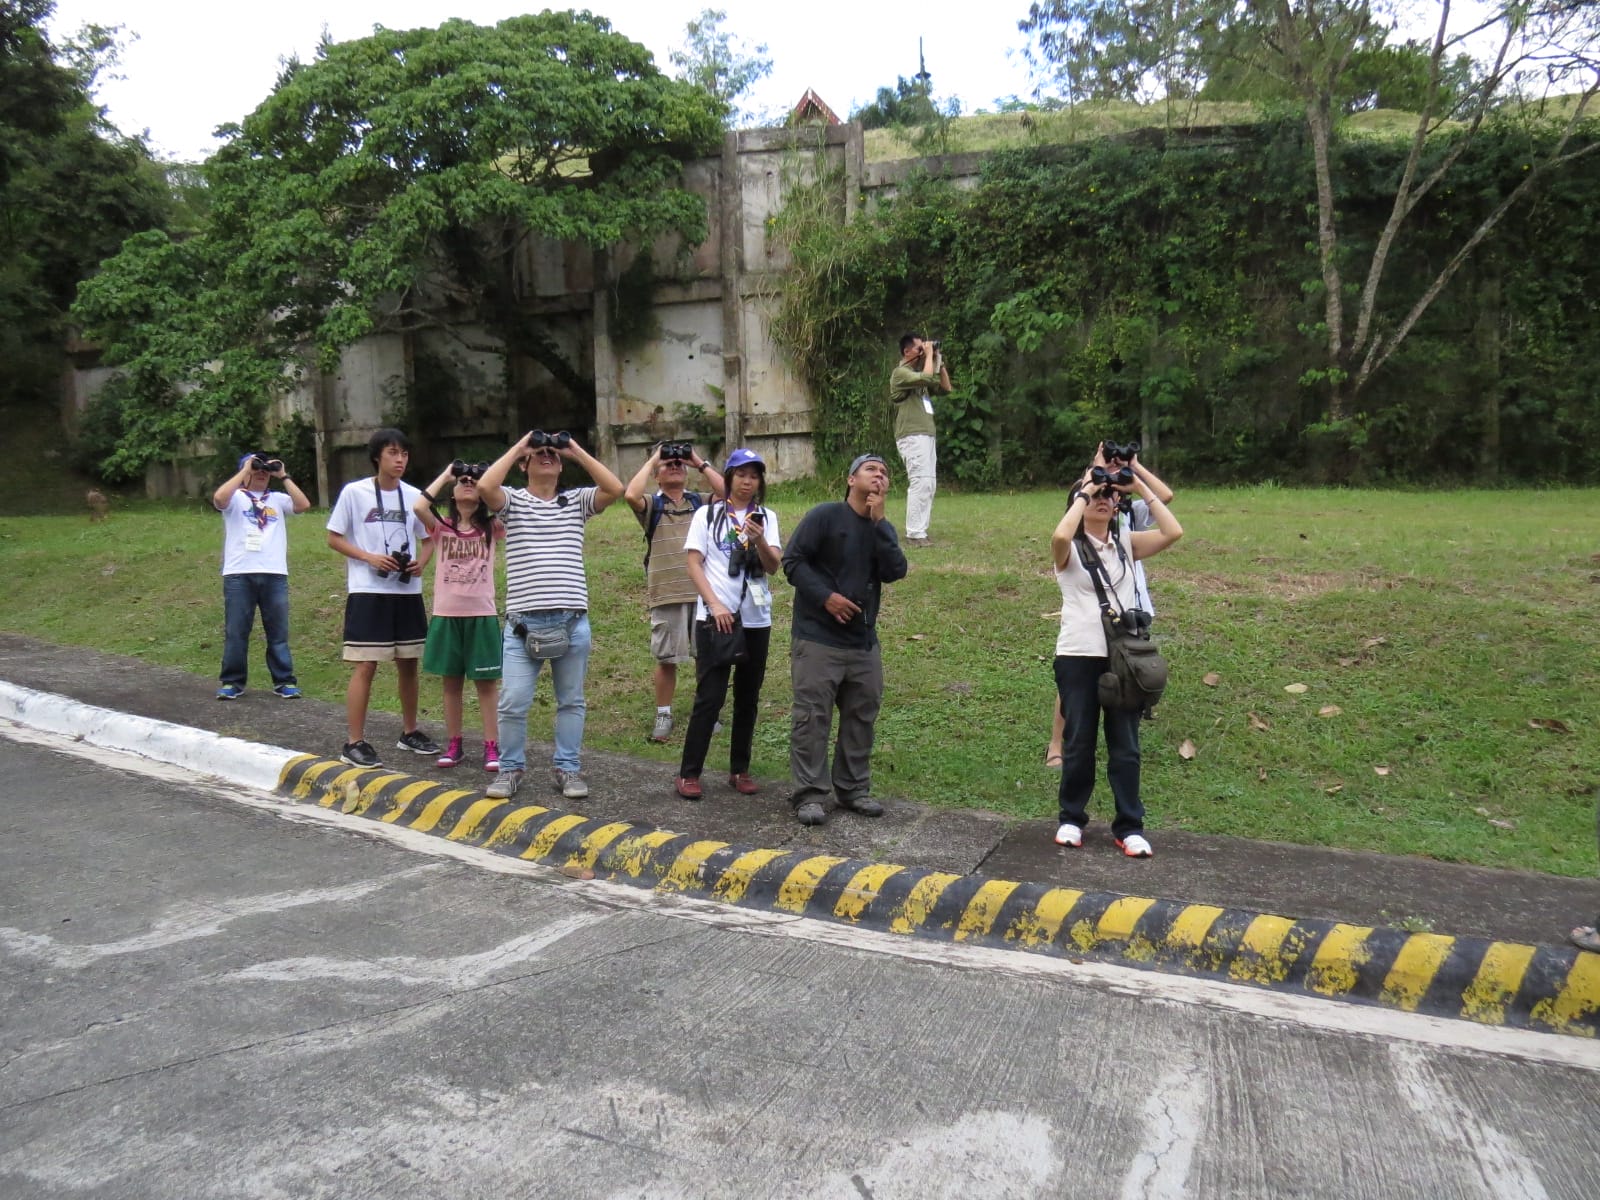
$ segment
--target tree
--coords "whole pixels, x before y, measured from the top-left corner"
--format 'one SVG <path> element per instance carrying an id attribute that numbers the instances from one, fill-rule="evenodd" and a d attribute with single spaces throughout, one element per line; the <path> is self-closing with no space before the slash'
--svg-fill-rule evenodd
<path id="1" fill-rule="evenodd" d="M 731 128 L 752 117 L 739 109 L 736 102 L 757 83 L 769 75 L 774 67 L 765 43 L 752 47 L 721 28 L 727 17 L 726 11 L 707 9 L 686 24 L 684 44 L 668 53 L 678 79 L 698 87 L 710 95 L 722 107 L 724 123 Z"/>
<path id="2" fill-rule="evenodd" d="M 1334 146 L 1341 132 L 1340 113 L 1360 90 L 1361 63 L 1381 53 L 1398 29 L 1397 8 L 1370 0 L 1149 0 L 1123 6 L 1108 0 L 1041 0 L 1020 27 L 1032 37 L 1036 59 L 1048 64 L 1065 86 L 1088 94 L 1133 96 L 1154 74 L 1202 83 L 1226 61 L 1274 80 L 1303 110 L 1312 158 L 1321 321 L 1309 331 L 1323 340 L 1325 366 L 1308 373 L 1305 382 L 1323 389 L 1329 427 L 1345 433 L 1363 390 L 1471 255 L 1509 211 L 1550 173 L 1600 147 L 1598 140 L 1573 140 L 1600 85 L 1600 8 L 1582 0 L 1499 0 L 1480 19 L 1454 20 L 1450 0 L 1438 3 L 1436 31 L 1426 44 L 1426 76 L 1406 93 L 1418 113 L 1387 221 L 1371 250 L 1353 248 L 1341 239 Z M 1392 254 L 1419 202 L 1443 184 L 1484 123 L 1540 89 L 1547 93 L 1576 88 L 1577 96 L 1560 134 L 1431 277 L 1395 285 L 1386 276 Z M 1487 38 L 1495 49 L 1475 77 L 1463 87 L 1457 63 L 1465 49 Z M 1134 12 L 1148 18 L 1141 27 L 1131 23 Z M 1130 36 L 1141 28 L 1148 41 Z"/>
<path id="3" fill-rule="evenodd" d="M 647 51 L 590 14 L 546 12 L 485 27 L 454 19 L 433 30 L 377 30 L 368 38 L 319 46 L 314 62 L 287 62 L 270 97 L 238 125 L 224 127 L 225 144 L 205 165 L 209 211 L 202 234 L 180 248 L 194 282 L 190 298 L 174 307 L 186 271 L 172 269 L 180 250 L 149 239 L 130 244 L 80 296 L 77 312 L 91 333 L 120 348 L 161 395 L 128 398 L 168 414 L 142 441 L 120 437 L 115 464 L 128 473 L 172 451 L 199 427 L 245 439 L 254 435 L 269 396 L 292 381 L 310 352 L 330 367 L 341 349 L 367 334 L 485 326 L 498 333 L 507 363 L 529 353 L 582 397 L 594 384 L 561 355 L 520 301 L 515 265 L 521 243 L 542 236 L 605 246 L 675 232 L 694 242 L 706 235 L 704 204 L 681 186 L 681 161 L 715 143 L 720 113 L 709 94 L 661 75 Z"/>
<path id="4" fill-rule="evenodd" d="M 53 390 L 62 365 L 66 313 L 76 286 L 131 233 L 161 223 L 169 212 L 169 198 L 161 174 L 140 142 L 120 136 L 91 98 L 96 72 L 115 57 L 115 31 L 92 27 L 57 46 L 42 29 L 54 8 L 53 0 L 8 0 L 0 5 L 0 360 L 7 364 L 0 376 L 0 400 L 42 398 Z"/>

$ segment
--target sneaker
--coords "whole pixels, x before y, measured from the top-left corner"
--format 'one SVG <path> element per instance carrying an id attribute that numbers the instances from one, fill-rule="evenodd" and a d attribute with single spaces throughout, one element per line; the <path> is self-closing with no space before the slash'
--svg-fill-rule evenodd
<path id="1" fill-rule="evenodd" d="M 487 772 L 499 772 L 499 754 L 497 741 L 486 739 L 484 745 L 484 767 Z"/>
<path id="2" fill-rule="evenodd" d="M 485 790 L 485 796 L 489 798 L 504 799 L 513 796 L 518 790 L 525 774 L 524 770 L 514 768 L 506 770 L 501 770 L 498 774 L 497 779 Z"/>
<path id="3" fill-rule="evenodd" d="M 1081 827 L 1072 823 L 1060 823 L 1053 840 L 1058 845 L 1070 848 L 1081 848 L 1082 844 L 1083 832 Z"/>
<path id="4" fill-rule="evenodd" d="M 716 734 L 721 732 L 723 728 L 723 723 L 719 720 L 714 722 L 712 733 Z"/>
<path id="5" fill-rule="evenodd" d="M 820 802 L 812 800 L 797 806 L 795 815 L 802 825 L 813 826 L 819 826 L 827 822 L 827 814 Z"/>
<path id="6" fill-rule="evenodd" d="M 427 755 L 440 755 L 441 748 L 420 730 L 416 729 L 403 735 L 397 743 L 397 748 L 408 750 L 418 754 Z"/>
<path id="7" fill-rule="evenodd" d="M 291 684 L 279 684 L 274 689 L 274 694 L 283 699 L 295 699 L 302 698 L 302 693 L 298 686 Z"/>
<path id="8" fill-rule="evenodd" d="M 678 777 L 675 782 L 675 790 L 680 797 L 691 800 L 698 800 L 702 798 L 702 786 L 698 777 Z"/>
<path id="9" fill-rule="evenodd" d="M 674 726 L 673 715 L 669 712 L 657 712 L 652 730 L 647 739 L 656 744 L 668 742 Z"/>
<path id="10" fill-rule="evenodd" d="M 344 744 L 340 760 L 352 766 L 371 768 L 380 767 L 382 763 L 372 746 L 364 740 Z"/>
<path id="11" fill-rule="evenodd" d="M 580 772 L 557 769 L 555 773 L 556 777 L 556 784 L 564 798 L 573 800 L 586 798 L 589 794 L 589 787 Z"/>
<path id="12" fill-rule="evenodd" d="M 216 691 L 216 700 L 234 700 L 242 696 L 245 691 L 243 686 L 232 684 L 224 684 Z"/>
<path id="13" fill-rule="evenodd" d="M 457 765 L 464 759 L 463 740 L 459 735 L 450 739 L 447 747 L 435 762 L 438 767 L 449 768 Z"/>
<path id="14" fill-rule="evenodd" d="M 907 545 L 919 548 L 924 548 L 933 545 L 932 540 L 928 537 L 908 537 L 906 540 Z"/>
<path id="15" fill-rule="evenodd" d="M 760 794 L 761 788 L 750 773 L 732 773 L 728 779 L 729 785 L 742 795 L 751 795 Z"/>
<path id="16" fill-rule="evenodd" d="M 869 796 L 863 796 L 848 800 L 841 799 L 838 806 L 862 816 L 875 818 L 883 815 L 885 811 L 884 806 L 877 800 Z"/>
<path id="17" fill-rule="evenodd" d="M 1132 858 L 1149 858 L 1153 856 L 1153 848 L 1146 838 L 1141 834 L 1135 833 L 1123 838 L 1116 839 L 1116 845 L 1121 849 L 1125 856 Z"/>

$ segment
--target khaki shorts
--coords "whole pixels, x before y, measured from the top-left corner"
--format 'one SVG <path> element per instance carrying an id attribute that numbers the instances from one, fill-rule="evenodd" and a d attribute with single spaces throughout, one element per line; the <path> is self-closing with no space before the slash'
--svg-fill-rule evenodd
<path id="1" fill-rule="evenodd" d="M 693 624 L 696 604 L 691 602 L 654 606 L 649 611 L 651 626 L 650 652 L 658 662 L 678 664 L 693 661 Z"/>

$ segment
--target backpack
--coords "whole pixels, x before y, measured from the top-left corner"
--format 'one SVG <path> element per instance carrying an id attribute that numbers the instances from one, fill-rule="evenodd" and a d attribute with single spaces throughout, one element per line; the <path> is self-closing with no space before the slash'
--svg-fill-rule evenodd
<path id="1" fill-rule="evenodd" d="M 654 533 L 662 517 L 666 500 L 664 493 L 657 492 L 653 498 L 644 536 L 646 543 L 646 549 L 643 559 L 643 567 L 648 570 Z M 696 511 L 705 503 L 698 491 L 686 490 L 684 494 L 690 505 L 691 514 Z"/>

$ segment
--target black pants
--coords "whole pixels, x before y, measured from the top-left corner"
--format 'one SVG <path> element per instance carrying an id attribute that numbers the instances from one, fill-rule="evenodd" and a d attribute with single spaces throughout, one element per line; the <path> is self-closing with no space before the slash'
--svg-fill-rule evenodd
<path id="1" fill-rule="evenodd" d="M 1107 755 L 1107 775 L 1116 808 L 1112 834 L 1119 839 L 1142 831 L 1144 811 L 1140 796 L 1140 711 L 1101 710 L 1098 698 L 1098 679 L 1107 669 L 1107 658 L 1063 656 L 1054 658 L 1054 670 L 1064 721 L 1062 741 L 1062 768 L 1059 792 L 1059 821 L 1084 826 L 1087 821 L 1087 806 L 1094 788 L 1097 744 L 1102 711 Z"/>
<path id="2" fill-rule="evenodd" d="M 729 770 L 731 774 L 748 774 L 759 698 L 766 670 L 771 629 L 747 627 L 744 632 L 748 657 L 743 663 L 715 668 L 697 667 L 697 684 L 692 712 L 685 739 L 679 774 L 683 778 L 697 778 L 701 775 L 712 735 L 726 698 L 731 675 L 734 695 L 730 745 Z"/>

